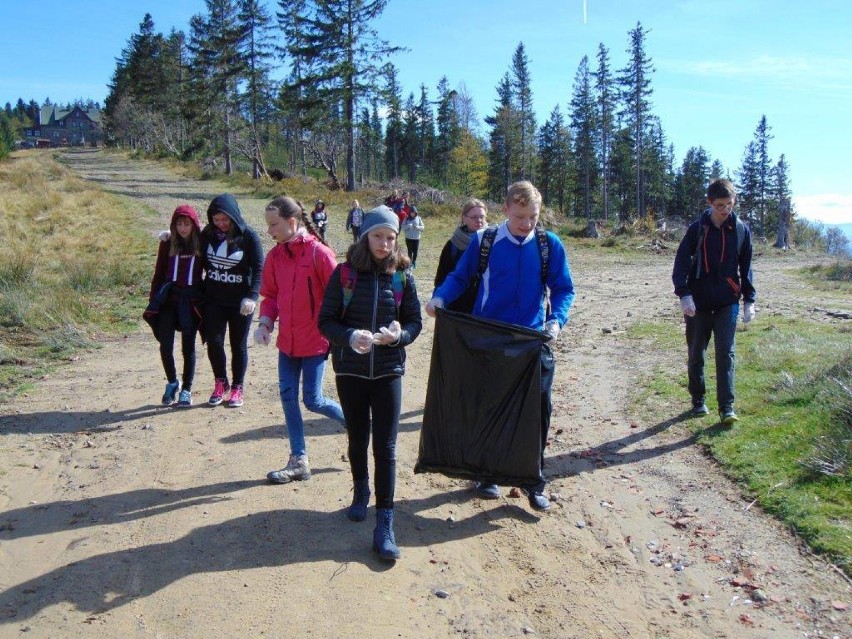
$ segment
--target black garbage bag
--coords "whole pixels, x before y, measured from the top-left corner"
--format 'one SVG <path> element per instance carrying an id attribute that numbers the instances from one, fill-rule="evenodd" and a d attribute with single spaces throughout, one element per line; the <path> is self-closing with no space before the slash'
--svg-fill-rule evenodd
<path id="1" fill-rule="evenodd" d="M 452 477 L 510 486 L 524 486 L 541 480 L 541 388 L 540 354 L 543 344 L 551 338 L 548 334 L 517 326 L 438 309 L 418 457 L 414 473 L 435 472 Z"/>

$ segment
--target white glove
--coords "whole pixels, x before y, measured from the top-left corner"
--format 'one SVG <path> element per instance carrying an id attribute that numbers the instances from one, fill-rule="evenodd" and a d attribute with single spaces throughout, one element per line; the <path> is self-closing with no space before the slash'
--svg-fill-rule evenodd
<path id="1" fill-rule="evenodd" d="M 394 320 L 388 327 L 381 327 L 379 333 L 373 334 L 372 338 L 373 344 L 380 345 L 387 345 L 395 343 L 401 338 L 401 326 L 398 321 Z"/>
<path id="2" fill-rule="evenodd" d="M 444 308 L 444 302 L 442 298 L 435 297 L 430 300 L 426 305 L 425 309 L 428 315 L 433 318 L 436 316 L 435 309 L 440 308 Z"/>
<path id="3" fill-rule="evenodd" d="M 269 330 L 266 325 L 260 324 L 256 329 L 253 336 L 255 343 L 259 345 L 268 346 L 271 342 L 271 335 Z"/>
<path id="4" fill-rule="evenodd" d="M 682 310 L 684 315 L 690 317 L 694 317 L 696 313 L 696 309 L 692 295 L 688 295 L 680 298 L 680 302 Z"/>
<path id="5" fill-rule="evenodd" d="M 256 305 L 255 301 L 249 298 L 245 298 L 241 301 L 240 310 L 240 315 L 246 316 L 250 315 L 254 312 Z"/>
<path id="6" fill-rule="evenodd" d="M 372 350 L 373 344 L 373 335 L 370 331 L 364 330 L 354 330 L 349 341 L 350 346 L 356 353 L 363 354 L 367 354 Z"/>
<path id="7" fill-rule="evenodd" d="M 546 322 L 544 328 L 544 332 L 548 333 L 553 341 L 557 340 L 560 333 L 560 327 L 558 321 L 554 320 Z"/>
<path id="8" fill-rule="evenodd" d="M 754 303 L 746 302 L 743 307 L 743 323 L 749 323 L 754 319 L 755 315 Z"/>
<path id="9" fill-rule="evenodd" d="M 158 238 L 161 242 L 165 242 L 170 240 L 171 233 L 170 230 L 164 230 L 159 232 L 158 237 Z"/>

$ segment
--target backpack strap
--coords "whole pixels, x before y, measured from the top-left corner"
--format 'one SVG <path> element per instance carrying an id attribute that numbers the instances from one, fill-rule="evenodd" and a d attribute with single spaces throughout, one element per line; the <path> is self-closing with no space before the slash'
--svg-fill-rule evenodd
<path id="1" fill-rule="evenodd" d="M 344 316 L 352 299 L 357 281 L 357 270 L 352 267 L 348 262 L 344 262 L 341 266 L 340 271 L 340 277 L 343 295 L 343 306 L 341 317 Z M 392 284 L 394 301 L 397 310 L 400 308 L 407 283 L 407 277 L 405 271 L 397 270 L 392 277 Z"/>
<path id="2" fill-rule="evenodd" d="M 487 269 L 491 250 L 499 227 L 488 227 L 483 234 L 480 246 L 478 275 L 477 280 L 481 278 L 481 277 Z"/>
<path id="3" fill-rule="evenodd" d="M 541 261 L 541 277 L 542 285 L 546 287 L 547 277 L 549 265 L 549 245 L 546 230 L 539 226 L 535 226 L 535 230 Z"/>
<path id="4" fill-rule="evenodd" d="M 393 274 L 392 280 L 393 294 L 394 299 L 397 310 L 400 308 L 407 280 L 405 271 L 400 270 L 396 270 Z"/>
<path id="5" fill-rule="evenodd" d="M 737 248 L 737 255 L 740 256 L 744 242 L 746 231 L 745 223 L 741 221 L 739 217 L 736 217 L 736 226 Z"/>
<path id="6" fill-rule="evenodd" d="M 708 225 L 702 224 L 700 228 L 696 245 L 691 258 L 691 270 L 694 270 L 694 275 L 695 279 L 700 279 L 701 271 L 701 261 L 700 257 L 702 250 L 702 243 L 708 231 Z"/>

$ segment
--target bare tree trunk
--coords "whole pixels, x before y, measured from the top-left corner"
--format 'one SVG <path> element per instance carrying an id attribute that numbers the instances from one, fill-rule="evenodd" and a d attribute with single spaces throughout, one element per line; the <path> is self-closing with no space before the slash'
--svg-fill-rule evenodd
<path id="1" fill-rule="evenodd" d="M 789 248 L 789 228 L 791 220 L 791 211 L 790 200 L 785 198 L 779 204 L 778 225 L 776 239 L 774 246 L 776 248 L 786 249 Z"/>
<path id="2" fill-rule="evenodd" d="M 590 218 L 588 221 L 586 233 L 587 237 L 597 239 L 601 236 L 598 230 L 598 226 L 596 221 Z"/>

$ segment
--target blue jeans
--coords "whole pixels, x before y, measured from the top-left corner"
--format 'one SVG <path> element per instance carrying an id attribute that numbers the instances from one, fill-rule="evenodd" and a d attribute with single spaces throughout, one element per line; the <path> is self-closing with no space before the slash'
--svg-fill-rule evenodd
<path id="1" fill-rule="evenodd" d="M 299 404 L 299 378 L 302 377 L 302 385 L 303 401 L 307 409 L 343 424 L 345 421 L 339 404 L 323 396 L 322 387 L 323 376 L 326 359 L 323 355 L 301 358 L 292 358 L 279 351 L 278 369 L 280 398 L 282 403 L 292 455 L 304 455 L 306 451 L 303 420 Z"/>
<path id="2" fill-rule="evenodd" d="M 704 403 L 706 390 L 704 372 L 705 354 L 711 335 L 714 339 L 716 372 L 716 391 L 719 411 L 733 409 L 735 396 L 734 390 L 735 336 L 739 304 L 734 304 L 715 311 L 697 311 L 695 317 L 686 317 L 686 336 L 688 348 L 688 388 L 694 404 Z"/>

